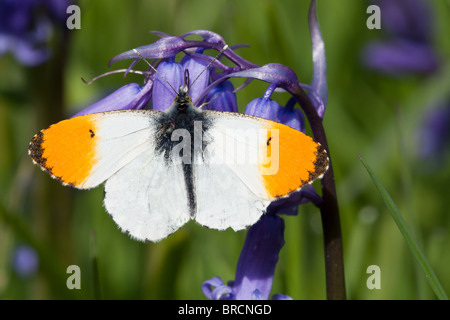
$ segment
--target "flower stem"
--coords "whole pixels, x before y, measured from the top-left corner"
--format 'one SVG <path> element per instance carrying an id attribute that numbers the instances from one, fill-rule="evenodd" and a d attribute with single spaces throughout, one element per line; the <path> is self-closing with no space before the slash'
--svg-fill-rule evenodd
<path id="1" fill-rule="evenodd" d="M 307 117 L 311 127 L 315 140 L 321 144 L 328 153 L 329 161 L 329 167 L 327 171 L 324 175 L 321 182 L 323 203 L 319 207 L 321 214 L 322 225 L 324 237 L 325 269 L 326 271 L 326 285 L 327 299 L 332 300 L 342 300 L 346 299 L 342 241 L 342 237 L 339 212 L 333 170 L 330 153 L 322 120 L 318 115 L 312 103 L 305 92 L 300 86 L 297 85 L 289 90 L 293 95 L 301 106 Z"/>

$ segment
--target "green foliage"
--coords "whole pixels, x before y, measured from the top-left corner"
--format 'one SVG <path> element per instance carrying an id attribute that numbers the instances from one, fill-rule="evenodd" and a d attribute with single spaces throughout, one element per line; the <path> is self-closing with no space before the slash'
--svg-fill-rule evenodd
<path id="1" fill-rule="evenodd" d="M 120 232 L 103 208 L 103 187 L 88 191 L 79 191 L 64 187 L 34 166 L 27 154 L 28 143 L 35 133 L 87 106 L 106 94 L 129 82 L 142 82 L 142 77 L 114 75 L 98 80 L 88 87 L 79 78 L 90 79 L 109 70 L 107 63 L 116 54 L 154 41 L 158 38 L 147 31 L 155 30 L 177 35 L 196 29 L 207 29 L 221 34 L 229 45 L 247 43 L 251 47 L 239 49 L 238 53 L 250 61 L 260 64 L 276 62 L 292 67 L 302 83 L 309 83 L 312 76 L 311 48 L 307 20 L 309 0 L 160 1 L 132 1 L 80 0 L 81 30 L 67 30 L 69 44 L 66 55 L 59 45 L 63 35 L 61 30 L 54 33 L 53 59 L 43 66 L 27 68 L 18 65 L 11 56 L 0 56 L 0 299 L 204 299 L 201 289 L 202 282 L 218 275 L 226 282 L 233 279 L 237 262 L 245 237 L 245 232 L 207 230 L 191 222 L 160 243 L 138 243 Z M 366 1 L 318 0 L 318 16 L 326 48 L 328 68 L 329 100 L 324 122 L 334 168 L 343 232 L 347 292 L 349 299 L 435 299 L 398 229 L 357 157 L 358 153 L 362 154 L 383 183 L 410 227 L 445 291 L 450 291 L 450 233 L 450 216 L 448 212 L 448 181 L 450 166 L 448 161 L 434 162 L 417 156 L 420 147 L 419 130 L 426 112 L 438 101 L 448 96 L 450 77 L 450 40 L 450 16 L 446 2 L 432 1 L 436 33 L 435 45 L 442 58 L 443 65 L 440 72 L 431 76 L 392 78 L 365 69 L 360 62 L 361 49 L 368 41 L 382 36 L 382 30 L 367 30 Z M 285 244 L 275 274 L 272 293 L 284 293 L 296 299 L 322 299 L 326 298 L 322 233 L 319 212 L 312 204 L 302 205 L 298 216 L 286 216 Z M 20 277 L 12 268 L 12 257 L 17 246 L 24 243 L 36 248 L 40 263 L 36 274 L 27 278 Z M 237 95 L 241 108 L 254 98 L 262 95 L 267 85 L 254 81 Z M 81 290 L 68 290 L 66 267 L 77 264 L 81 270 Z M 381 289 L 368 290 L 366 269 L 371 265 L 379 265 L 381 272 Z M 278 92 L 274 97 L 284 104 L 288 96 Z M 128 68 L 128 62 L 120 62 L 114 68 Z M 65 60 L 64 67 L 57 57 Z"/>
<path id="2" fill-rule="evenodd" d="M 382 198 L 385 203 L 399 230 L 404 238 L 416 261 L 418 263 L 434 292 L 439 299 L 448 300 L 448 298 L 445 292 L 435 274 L 431 266 L 421 250 L 420 246 L 414 236 L 386 189 L 376 175 L 364 161 L 362 157 L 360 156 L 361 161 L 368 172 Z"/>

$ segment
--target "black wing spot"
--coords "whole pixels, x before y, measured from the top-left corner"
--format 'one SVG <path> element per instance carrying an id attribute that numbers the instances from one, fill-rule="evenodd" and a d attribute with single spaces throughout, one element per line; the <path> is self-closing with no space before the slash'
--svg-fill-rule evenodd
<path id="1" fill-rule="evenodd" d="M 89 129 L 91 139 L 92 138 L 95 136 L 95 135 L 94 131 L 91 129 Z"/>
<path id="2" fill-rule="evenodd" d="M 272 139 L 272 136 L 268 138 L 267 142 L 267 146 L 270 146 L 270 143 Z"/>

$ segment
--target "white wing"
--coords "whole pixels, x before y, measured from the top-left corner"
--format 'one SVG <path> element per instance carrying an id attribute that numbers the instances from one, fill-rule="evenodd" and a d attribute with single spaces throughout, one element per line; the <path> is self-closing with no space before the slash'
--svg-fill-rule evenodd
<path id="1" fill-rule="evenodd" d="M 133 238 L 140 240 L 159 241 L 175 231 L 190 219 L 186 188 L 181 164 L 165 164 L 163 155 L 155 155 L 154 148 L 150 148 L 117 172 L 105 183 L 105 207 L 114 220 L 124 232 L 128 232 Z"/>
<path id="2" fill-rule="evenodd" d="M 257 138 L 262 125 L 253 119 L 232 114 L 217 112 L 204 112 L 213 119 L 213 125 L 206 132 L 203 138 L 206 142 L 206 148 L 203 154 L 203 158 L 197 157 L 194 170 L 197 201 L 197 208 L 196 221 L 202 225 L 212 228 L 222 230 L 230 227 L 235 230 L 243 229 L 253 224 L 257 221 L 271 202 L 264 186 L 257 164 L 261 141 Z"/>
<path id="3" fill-rule="evenodd" d="M 92 115 L 96 120 L 97 129 L 95 133 L 99 138 L 98 145 L 96 151 L 96 162 L 93 167 L 92 172 L 82 186 L 84 188 L 90 188 L 99 185 L 124 166 L 147 150 L 154 147 L 154 118 L 157 112 L 151 111 L 123 111 L 100 113 Z"/>

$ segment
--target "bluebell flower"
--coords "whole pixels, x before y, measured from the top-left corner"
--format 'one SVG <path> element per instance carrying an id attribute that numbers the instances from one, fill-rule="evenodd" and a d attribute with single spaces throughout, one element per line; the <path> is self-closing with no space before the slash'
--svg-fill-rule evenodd
<path id="1" fill-rule="evenodd" d="M 418 139 L 419 143 L 418 152 L 419 159 L 426 162 L 426 167 L 431 168 L 440 168 L 441 166 L 450 155 L 450 150 L 448 147 L 450 144 L 450 98 L 442 102 L 437 103 L 427 112 L 421 125 L 418 131 Z"/>
<path id="2" fill-rule="evenodd" d="M 16 273 L 20 276 L 24 278 L 28 278 L 36 273 L 39 266 L 39 260 L 37 252 L 31 247 L 27 245 L 20 245 L 14 250 L 13 261 L 12 259 L 13 264 L 13 268 Z"/>
<path id="3" fill-rule="evenodd" d="M 201 96 L 210 83 L 211 70 L 207 67 L 209 61 L 198 58 L 198 57 L 203 55 L 199 54 L 195 57 L 187 55 L 183 58 L 181 62 L 183 70 L 189 70 L 190 84 L 187 85 L 191 87 L 189 93 L 193 102 L 198 104 L 198 100 Z M 195 84 L 193 83 L 195 80 Z"/>
<path id="4" fill-rule="evenodd" d="M 434 36 L 433 13 L 429 1 L 423 0 L 399 0 L 395 1 L 383 0 L 371 1 L 380 7 L 382 21 L 382 29 L 385 35 L 385 39 L 375 40 L 368 44 L 363 51 L 363 61 L 367 67 L 391 76 L 399 76 L 409 74 L 431 74 L 436 72 L 440 69 L 442 64 L 434 47 Z M 420 141 L 418 152 L 419 159 L 430 161 L 436 166 L 435 161 L 439 162 L 446 158 L 445 147 L 449 140 L 448 126 L 450 125 L 448 100 L 429 109 L 428 113 L 423 116 L 424 120 L 418 131 L 418 141 Z"/>
<path id="5" fill-rule="evenodd" d="M 296 99 L 291 99 L 284 108 L 271 99 L 272 93 L 279 88 L 293 94 L 302 88 L 307 90 L 317 115 L 322 119 L 327 99 L 326 74 L 326 66 L 322 40 L 319 31 L 317 34 L 318 23 L 314 20 L 311 26 L 314 32 L 313 49 L 315 53 L 314 64 L 314 78 L 310 85 L 300 83 L 294 71 L 284 65 L 272 63 L 261 66 L 251 63 L 238 55 L 229 47 L 225 47 L 225 42 L 221 36 L 210 31 L 196 30 L 180 36 L 172 36 L 160 32 L 154 33 L 162 37 L 152 44 L 140 47 L 120 54 L 110 60 L 110 66 L 119 60 L 133 59 L 129 69 L 116 71 L 140 73 L 145 76 L 146 81 L 143 86 L 130 84 L 119 89 L 104 99 L 77 114 L 115 110 L 147 108 L 151 105 L 154 110 L 165 110 L 171 105 L 178 89 L 185 81 L 184 70 L 189 70 L 189 87 L 194 105 L 207 110 L 238 112 L 235 93 L 240 90 L 252 80 L 256 79 L 269 83 L 268 88 L 262 97 L 253 100 L 246 106 L 246 113 L 286 124 L 303 132 L 305 127 L 303 114 L 300 109 L 294 109 Z M 309 186 L 285 198 L 274 202 L 258 222 L 249 229 L 238 263 L 234 282 L 224 285 L 220 278 L 216 277 L 205 282 L 202 287 L 206 297 L 217 299 L 269 299 L 275 269 L 280 251 L 284 243 L 284 220 L 277 214 L 297 214 L 299 204 L 309 201 L 319 205 L 322 198 Z M 229 66 L 203 53 L 211 49 L 222 52 L 222 56 L 232 62 L 235 66 Z M 132 69 L 144 58 L 153 61 L 149 69 L 139 72 Z M 246 78 L 244 85 L 235 90 L 229 79 L 235 77 Z M 187 40 L 186 37 L 193 34 L 201 36 L 203 40 Z M 277 294 L 272 297 L 278 299 L 290 299 L 283 294 Z M 174 58 L 181 53 L 185 55 L 179 64 Z M 161 81 L 160 74 L 166 79 Z M 316 19 L 314 14 L 310 19 Z M 157 73 L 152 69 L 156 67 Z"/>
<path id="6" fill-rule="evenodd" d="M 212 78 L 210 71 L 204 67 L 213 59 L 209 56 L 198 53 L 184 56 L 180 63 L 175 62 L 175 56 L 185 50 L 196 45 L 201 48 L 221 50 L 224 44 L 219 35 L 203 30 L 198 30 L 186 34 L 180 37 L 176 37 L 157 32 L 155 32 L 163 38 L 150 45 L 137 48 L 139 56 L 134 49 L 121 54 L 110 60 L 110 65 L 124 59 L 135 58 L 125 73 L 131 72 L 143 74 L 147 81 L 141 86 L 136 83 L 129 84 L 124 86 L 98 102 L 79 112 L 75 116 L 97 112 L 130 109 L 137 109 L 148 108 L 150 103 L 152 110 L 165 110 L 171 106 L 180 86 L 184 83 L 184 70 L 189 70 L 189 79 L 196 82 L 190 89 L 189 94 L 197 107 L 202 100 L 212 103 L 205 104 L 205 109 L 224 110 L 237 111 L 237 105 L 231 84 L 226 81 L 222 84 L 206 89 L 211 83 L 210 78 Z M 162 58 L 155 66 L 157 74 L 151 68 L 147 71 L 136 71 L 132 69 L 141 59 L 141 56 L 147 59 Z M 213 43 L 206 41 L 189 41 L 182 38 L 194 33 L 204 36 Z M 104 75 L 119 72 L 124 72 L 124 70 L 118 70 L 113 72 L 109 72 Z M 218 104 L 231 103 L 225 107 Z M 216 62 L 216 66 L 223 66 Z"/>
<path id="7" fill-rule="evenodd" d="M 53 26 L 58 25 L 65 28 L 66 10 L 70 3 L 68 0 L 25 0 L 21 1 L 11 0 L 2 0 L 0 3 L 0 56 L 9 52 L 13 54 L 17 61 L 26 66 L 33 66 L 38 65 L 46 61 L 51 55 L 48 44 L 53 33 Z"/>
<path id="8" fill-rule="evenodd" d="M 294 109 L 295 103 L 295 99 L 290 99 L 285 107 L 280 107 L 278 111 L 278 116 L 277 114 L 278 119 L 277 121 L 297 130 L 305 133 L 305 121 L 304 116 L 300 109 Z"/>
<path id="9" fill-rule="evenodd" d="M 181 64 L 169 59 L 168 61 L 164 61 L 160 63 L 157 69 L 159 73 L 155 75 L 155 81 L 153 85 L 153 109 L 162 111 L 168 109 L 172 105 L 177 92 L 179 87 L 183 84 L 183 80 L 184 70 Z M 161 76 L 164 78 L 163 80 Z M 169 83 L 171 86 L 170 88 Z"/>
<path id="10" fill-rule="evenodd" d="M 275 268 L 278 261 L 280 251 L 284 244 L 284 220 L 275 215 L 263 215 L 261 219 L 248 230 L 247 236 L 237 264 L 235 280 L 230 282 L 226 286 L 222 281 L 219 276 L 206 281 L 202 285 L 202 290 L 207 298 L 217 300 L 268 300 L 270 295 Z M 291 299 L 287 296 L 278 294 L 273 296 L 274 299 Z"/>
<path id="11" fill-rule="evenodd" d="M 99 101 L 75 114 L 74 116 L 79 116 L 93 113 L 120 110 L 141 109 L 145 107 L 149 101 L 152 95 L 153 81 L 148 80 L 146 84 L 140 87 L 137 83 L 132 83 L 125 85 Z"/>
<path id="12" fill-rule="evenodd" d="M 425 74 L 433 72 L 437 70 L 439 64 L 437 56 L 432 47 L 427 44 L 417 43 L 413 43 L 408 41 L 398 40 L 392 40 L 388 42 L 375 41 L 367 45 L 364 50 L 364 62 L 369 68 L 377 70 L 379 72 L 387 74 L 391 76 L 396 76 L 408 74 Z"/>
<path id="13" fill-rule="evenodd" d="M 212 110 L 232 112 L 238 112 L 238 108 L 234 86 L 230 81 L 224 81 L 224 82 L 216 86 L 209 90 L 205 97 L 204 101 L 208 102 L 201 108 L 204 110 Z"/>
<path id="14" fill-rule="evenodd" d="M 382 40 L 375 40 L 370 43 L 363 49 L 362 54 L 363 63 L 369 68 L 392 76 L 399 76 L 411 74 L 428 74 L 436 71 L 440 63 L 438 55 L 433 46 L 433 38 L 432 13 L 428 1 L 418 0 L 377 0 L 372 3 L 378 5 L 381 11 L 381 28 L 384 32 L 386 38 Z"/>
<path id="15" fill-rule="evenodd" d="M 210 31 L 202 30 L 196 30 L 180 36 L 172 36 L 159 32 L 154 33 L 162 37 L 152 44 L 136 48 L 120 54 L 110 60 L 109 65 L 125 59 L 134 59 L 126 72 L 140 73 L 146 76 L 147 83 L 139 89 L 137 85 L 133 84 L 133 90 L 121 88 L 122 96 L 120 106 L 116 109 L 135 109 L 136 105 L 143 106 L 140 99 L 145 96 L 145 101 L 149 101 L 153 94 L 152 104 L 154 109 L 159 110 L 167 109 L 171 104 L 176 93 L 167 85 L 168 81 L 176 91 L 184 80 L 183 69 L 189 70 L 190 80 L 197 82 L 189 89 L 194 105 L 198 106 L 205 101 L 204 109 L 237 111 L 234 92 L 240 89 L 234 90 L 228 79 L 232 77 L 241 77 L 261 80 L 270 83 L 271 88 L 281 88 L 291 91 L 300 86 L 307 89 L 315 98 L 319 110 L 323 104 L 320 93 L 327 81 L 321 81 L 319 86 L 314 87 L 299 83 L 296 74 L 288 67 L 276 63 L 259 66 L 248 61 L 239 56 L 229 47 L 221 54 L 237 65 L 233 67 L 229 67 L 201 52 L 210 49 L 218 51 L 222 50 L 225 44 L 222 37 Z M 160 77 L 151 70 L 138 72 L 131 69 L 143 58 L 148 59 L 162 59 L 154 65 L 167 81 L 160 81 Z M 107 98 L 102 106 L 97 104 L 94 112 L 108 111 L 115 110 L 115 106 L 110 104 Z M 174 59 L 176 55 L 191 50 L 197 51 L 185 56 L 180 63 L 176 63 Z M 203 41 L 186 40 L 185 37 L 194 34 L 204 37 Z M 212 63 L 210 70 L 205 68 L 206 63 Z M 197 80 L 197 75 L 204 70 L 203 74 Z M 139 92 L 139 105 L 135 102 Z M 80 114 L 90 113 L 89 108 Z"/>
<path id="16" fill-rule="evenodd" d="M 280 107 L 277 102 L 270 99 L 271 98 L 263 97 L 261 98 L 257 98 L 251 101 L 246 107 L 246 114 L 255 116 L 267 119 L 274 121 L 278 120 L 278 114 Z"/>

